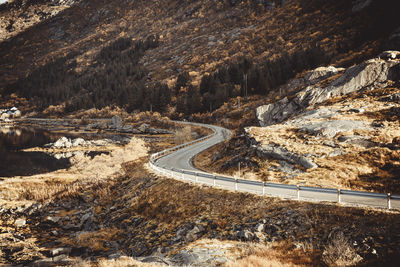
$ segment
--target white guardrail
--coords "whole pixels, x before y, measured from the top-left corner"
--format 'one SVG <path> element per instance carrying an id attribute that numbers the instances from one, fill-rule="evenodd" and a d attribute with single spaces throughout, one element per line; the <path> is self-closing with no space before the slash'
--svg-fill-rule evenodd
<path id="1" fill-rule="evenodd" d="M 180 149 L 203 141 L 216 135 L 217 133 L 214 129 L 210 128 L 214 131 L 212 134 L 190 142 L 186 143 L 155 153 L 150 156 L 150 167 L 155 171 L 163 175 L 184 181 L 207 185 L 235 191 L 246 192 L 264 196 L 264 195 L 289 199 L 293 199 L 307 201 L 330 202 L 342 203 L 351 205 L 400 210 L 400 195 L 367 192 L 338 189 L 311 187 L 307 186 L 291 185 L 240 179 L 231 177 L 211 174 L 204 172 L 172 168 L 167 166 L 157 166 L 157 160 L 164 156 Z M 185 124 L 190 124 L 204 127 L 208 127 L 203 124 L 185 122 Z"/>

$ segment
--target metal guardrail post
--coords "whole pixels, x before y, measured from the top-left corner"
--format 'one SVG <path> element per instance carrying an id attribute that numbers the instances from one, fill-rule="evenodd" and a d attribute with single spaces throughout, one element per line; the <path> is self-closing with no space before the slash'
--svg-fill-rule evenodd
<path id="1" fill-rule="evenodd" d="M 388 193 L 387 196 L 387 206 L 390 211 L 391 208 L 391 193 Z"/>
<path id="2" fill-rule="evenodd" d="M 265 182 L 262 182 L 262 194 L 264 197 L 265 193 Z"/>
<path id="3" fill-rule="evenodd" d="M 297 200 L 300 200 L 300 189 L 299 185 L 296 186 L 297 190 Z"/>
<path id="4" fill-rule="evenodd" d="M 235 178 L 235 191 L 238 191 L 238 180 L 239 179 Z"/>
<path id="5" fill-rule="evenodd" d="M 184 171 L 182 169 L 182 180 L 184 180 Z"/>
<path id="6" fill-rule="evenodd" d="M 341 203 L 341 189 L 338 189 L 338 203 Z"/>
<path id="7" fill-rule="evenodd" d="M 199 173 L 195 172 L 195 182 L 198 183 L 198 174 Z"/>
<path id="8" fill-rule="evenodd" d="M 216 184 L 216 177 L 217 176 L 213 175 L 213 185 L 215 188 Z"/>

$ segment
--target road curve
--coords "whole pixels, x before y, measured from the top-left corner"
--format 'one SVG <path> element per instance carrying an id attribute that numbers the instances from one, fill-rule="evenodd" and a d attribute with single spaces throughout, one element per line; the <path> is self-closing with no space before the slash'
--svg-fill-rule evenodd
<path id="1" fill-rule="evenodd" d="M 395 195 L 357 191 L 326 188 L 321 188 L 293 185 L 271 183 L 239 179 L 207 173 L 197 169 L 192 164 L 192 160 L 195 155 L 227 139 L 231 136 L 231 132 L 224 128 L 218 126 L 198 123 L 178 122 L 180 123 L 205 127 L 212 129 L 214 133 L 206 137 L 169 149 L 153 154 L 150 159 L 150 165 L 155 171 L 172 177 L 176 179 L 181 179 L 192 182 L 225 188 L 229 190 L 246 192 L 261 195 L 266 195 L 285 198 L 316 202 L 335 202 L 353 206 L 358 206 L 393 209 L 400 210 L 400 195 Z"/>
<path id="2" fill-rule="evenodd" d="M 212 129 L 215 133 L 214 135 L 207 139 L 203 141 L 180 149 L 164 156 L 155 161 L 155 165 L 159 167 L 167 166 L 182 170 L 201 171 L 192 166 L 192 160 L 194 156 L 203 151 L 227 139 L 231 136 L 231 132 L 228 130 L 219 126 L 203 124 L 191 123 L 187 123 L 185 124 L 195 125 Z"/>

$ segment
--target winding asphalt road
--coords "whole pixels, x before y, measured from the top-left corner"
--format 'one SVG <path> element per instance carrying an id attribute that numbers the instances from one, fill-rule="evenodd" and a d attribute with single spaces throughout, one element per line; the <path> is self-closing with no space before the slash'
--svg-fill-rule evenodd
<path id="1" fill-rule="evenodd" d="M 169 154 L 155 161 L 155 165 L 161 167 L 165 166 L 172 167 L 177 169 L 195 171 L 201 172 L 192 165 L 192 160 L 194 156 L 203 151 L 229 138 L 232 133 L 228 130 L 218 126 L 212 125 L 189 123 L 196 125 L 209 128 L 215 131 L 215 135 L 201 142 L 188 146 L 176 151 Z"/>
<path id="2" fill-rule="evenodd" d="M 339 202 L 354 206 L 365 206 L 379 208 L 388 208 L 389 206 L 393 209 L 400 209 L 400 195 L 394 195 L 390 197 L 390 203 L 388 196 L 383 194 L 346 190 L 341 190 L 326 188 L 320 188 L 281 184 L 265 183 L 257 181 L 242 180 L 229 177 L 210 174 L 197 169 L 192 164 L 192 160 L 195 155 L 227 139 L 231 136 L 231 132 L 224 128 L 218 126 L 205 124 L 180 122 L 192 125 L 207 127 L 213 130 L 215 134 L 206 139 L 173 151 L 168 153 L 162 153 L 161 157 L 155 159 L 153 164 L 157 167 L 166 170 L 175 178 L 181 179 L 183 178 L 190 181 L 221 187 L 236 191 L 240 191 L 253 193 L 261 195 L 267 195 L 307 201 L 322 202 Z"/>

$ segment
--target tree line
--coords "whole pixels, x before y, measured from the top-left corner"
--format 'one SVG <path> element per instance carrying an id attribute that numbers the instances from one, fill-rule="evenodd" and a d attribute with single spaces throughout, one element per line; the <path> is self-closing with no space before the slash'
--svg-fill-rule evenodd
<path id="1" fill-rule="evenodd" d="M 81 73 L 76 71 L 77 64 L 76 59 L 77 53 L 73 52 L 63 57 L 52 60 L 43 66 L 35 70 L 28 76 L 7 87 L 5 92 L 9 94 L 15 92 L 26 98 L 37 107 L 42 110 L 51 105 L 66 103 L 66 112 L 72 112 L 80 109 L 101 108 L 108 106 L 117 106 L 125 108 L 129 112 L 136 110 L 146 111 L 150 110 L 164 112 L 168 106 L 176 105 L 176 112 L 188 115 L 205 112 L 211 112 L 219 107 L 232 97 L 254 95 L 265 95 L 286 82 L 300 72 L 305 70 L 314 68 L 329 61 L 322 48 L 316 47 L 299 50 L 293 53 L 283 53 L 280 57 L 255 63 L 252 59 L 243 57 L 234 62 L 217 67 L 213 73 L 203 76 L 198 87 L 194 87 L 191 83 L 191 76 L 186 72 L 181 72 L 178 76 L 174 88 L 169 88 L 166 84 L 156 83 L 149 85 L 147 80 L 148 72 L 139 62 L 145 51 L 157 47 L 159 42 L 157 36 L 150 36 L 143 41 L 133 41 L 129 38 L 120 38 L 101 49 L 93 61 L 93 65 Z M 176 101 L 171 102 L 171 95 L 176 95 Z"/>
<path id="2" fill-rule="evenodd" d="M 92 66 L 81 73 L 76 72 L 77 63 L 75 59 L 77 53 L 71 53 L 63 57 L 51 60 L 43 66 L 35 70 L 28 76 L 6 87 L 5 94 L 15 92 L 26 98 L 37 107 L 42 110 L 51 105 L 66 103 L 66 113 L 81 109 L 100 108 L 113 105 L 123 107 L 129 111 L 136 110 L 145 110 L 164 111 L 171 101 L 170 91 L 167 85 L 158 83 L 148 87 L 145 82 L 148 72 L 139 62 L 145 51 L 158 46 L 158 37 L 150 36 L 146 40 L 134 41 L 129 38 L 120 38 L 101 49 L 96 57 Z"/>
<path id="3" fill-rule="evenodd" d="M 250 59 L 245 57 L 238 59 L 238 62 L 219 66 L 213 74 L 203 76 L 198 90 L 190 85 L 190 76 L 186 72 L 179 74 L 175 89 L 177 95 L 182 87 L 187 87 L 187 91 L 177 96 L 177 111 L 187 115 L 199 112 L 213 111 L 219 107 L 231 97 L 254 95 L 266 95 L 272 90 L 287 82 L 289 79 L 294 78 L 296 74 L 305 70 L 314 68 L 329 61 L 322 48 L 314 46 L 307 49 L 297 51 L 293 53 L 284 53 L 279 57 L 273 60 L 268 59 L 260 63 L 255 63 Z"/>

